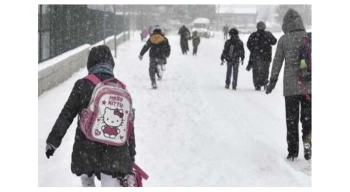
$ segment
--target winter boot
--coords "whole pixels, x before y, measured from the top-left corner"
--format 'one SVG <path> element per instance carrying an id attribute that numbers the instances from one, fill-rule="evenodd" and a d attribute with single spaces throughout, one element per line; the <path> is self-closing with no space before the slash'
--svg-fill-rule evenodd
<path id="1" fill-rule="evenodd" d="M 311 134 L 309 134 L 303 137 L 304 153 L 304 157 L 306 160 L 310 160 L 311 158 L 311 151 L 312 147 L 311 140 Z"/>
<path id="2" fill-rule="evenodd" d="M 152 83 L 152 88 L 155 89 L 157 89 L 157 86 L 155 82 Z"/>
<path id="3" fill-rule="evenodd" d="M 290 153 L 289 153 L 287 157 L 288 160 L 293 161 L 294 161 L 294 159 L 298 157 L 298 155 Z"/>
<path id="4" fill-rule="evenodd" d="M 225 88 L 228 89 L 229 87 L 229 85 L 225 85 Z"/>

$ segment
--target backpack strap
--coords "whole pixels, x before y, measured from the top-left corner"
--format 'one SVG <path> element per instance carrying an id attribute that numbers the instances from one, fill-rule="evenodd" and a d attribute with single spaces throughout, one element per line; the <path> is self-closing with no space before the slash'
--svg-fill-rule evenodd
<path id="1" fill-rule="evenodd" d="M 90 81 L 95 85 L 99 84 L 101 81 L 97 78 L 99 77 L 95 77 L 97 76 L 95 75 L 91 73 L 92 74 L 87 75 L 84 79 L 86 79 Z"/>
<path id="2" fill-rule="evenodd" d="M 107 83 L 111 81 L 116 80 L 119 85 L 124 89 L 126 89 L 126 85 L 117 79 L 113 77 L 114 78 L 107 79 L 102 82 L 103 83 Z"/>
<path id="3" fill-rule="evenodd" d="M 140 173 L 140 175 L 143 179 L 147 180 L 149 177 L 136 163 L 133 163 L 132 165 L 134 169 Z"/>
<path id="4" fill-rule="evenodd" d="M 101 82 L 97 76 L 92 73 L 88 75 L 83 79 L 86 79 L 90 81 L 95 85 L 99 84 Z M 126 89 L 126 85 L 117 79 L 113 77 L 114 78 L 110 78 L 103 81 L 103 83 L 107 83 L 113 80 L 117 80 L 117 82 L 121 85 L 123 89 Z"/>

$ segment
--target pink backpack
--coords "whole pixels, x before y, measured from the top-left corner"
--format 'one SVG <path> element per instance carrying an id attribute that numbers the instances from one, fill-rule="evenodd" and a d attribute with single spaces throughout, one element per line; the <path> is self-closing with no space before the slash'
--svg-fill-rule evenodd
<path id="1" fill-rule="evenodd" d="M 129 140 L 133 126 L 132 101 L 131 97 L 124 84 L 115 78 L 108 79 L 102 82 L 93 74 L 90 74 L 84 78 L 96 85 L 93 91 L 88 107 L 83 109 L 80 115 L 79 124 L 81 129 L 87 138 L 94 141 L 110 145 L 121 146 L 129 142 Z"/>

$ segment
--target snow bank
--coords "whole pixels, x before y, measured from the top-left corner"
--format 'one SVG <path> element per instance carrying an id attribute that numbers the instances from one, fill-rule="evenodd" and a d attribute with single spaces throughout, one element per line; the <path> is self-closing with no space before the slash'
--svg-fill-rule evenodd
<path id="1" fill-rule="evenodd" d="M 90 45 L 89 44 L 85 44 L 79 47 L 66 52 L 60 55 L 48 60 L 41 63 L 39 63 L 38 67 L 38 71 L 40 71 L 44 69 L 60 62 L 82 51 L 85 49 L 90 47 Z"/>
<path id="2" fill-rule="evenodd" d="M 66 52 L 58 56 L 39 64 L 38 69 L 38 95 L 40 95 L 44 92 L 58 85 L 72 76 L 73 73 L 77 72 L 80 68 L 84 68 L 86 65 L 89 52 L 92 46 L 97 46 L 103 44 L 103 40 L 91 46 L 91 45 L 87 44 L 83 45 L 77 48 Z M 105 39 L 105 44 L 110 47 L 111 50 L 114 50 L 114 35 Z M 122 44 L 127 38 L 123 38 L 124 32 L 117 36 L 117 45 Z"/>

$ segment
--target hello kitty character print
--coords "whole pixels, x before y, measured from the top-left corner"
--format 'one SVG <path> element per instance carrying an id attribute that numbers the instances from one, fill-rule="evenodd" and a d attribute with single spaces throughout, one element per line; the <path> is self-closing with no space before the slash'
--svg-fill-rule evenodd
<path id="1" fill-rule="evenodd" d="M 129 129 L 133 128 L 132 120 L 132 104 L 131 97 L 127 90 L 126 91 L 125 85 L 117 81 L 117 83 L 109 83 L 106 79 L 106 81 L 97 83 L 96 87 L 94 88 L 88 108 L 84 109 L 81 113 L 79 123 L 81 129 L 87 137 L 92 140 L 110 145 L 120 146 L 125 144 L 130 136 L 131 130 Z"/>
<path id="2" fill-rule="evenodd" d="M 116 138 L 119 133 L 120 133 L 120 129 L 118 127 L 123 124 L 123 115 L 124 117 L 123 109 L 112 109 L 107 107 L 105 110 L 103 117 L 103 122 L 106 124 L 101 127 L 103 135 L 108 138 L 112 138 L 112 139 Z"/>

